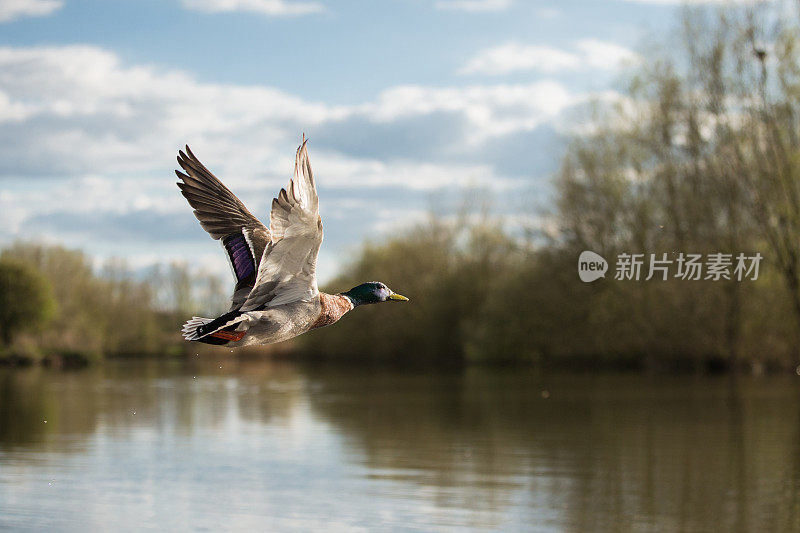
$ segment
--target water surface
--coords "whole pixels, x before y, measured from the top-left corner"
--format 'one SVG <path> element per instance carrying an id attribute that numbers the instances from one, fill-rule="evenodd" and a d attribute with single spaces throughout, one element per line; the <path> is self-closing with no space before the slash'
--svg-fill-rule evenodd
<path id="1" fill-rule="evenodd" d="M 122 529 L 318 531 L 409 530 L 595 531 L 599 530 L 686 531 L 800 531 L 800 378 L 716 378 L 617 376 L 546 376 L 531 371 L 474 369 L 448 373 L 345 369 L 305 369 L 285 363 L 197 360 L 188 362 L 113 362 L 81 372 L 0 369 L 0 529 L 77 531 Z"/>

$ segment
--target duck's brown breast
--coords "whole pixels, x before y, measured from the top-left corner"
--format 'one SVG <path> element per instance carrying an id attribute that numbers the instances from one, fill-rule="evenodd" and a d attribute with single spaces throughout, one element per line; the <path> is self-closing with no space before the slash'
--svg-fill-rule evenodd
<path id="1" fill-rule="evenodd" d="M 339 320 L 344 314 L 353 309 L 353 305 L 349 298 L 340 294 L 332 295 L 320 292 L 319 296 L 321 311 L 319 316 L 316 321 L 312 324 L 311 329 L 314 329 L 332 324 Z"/>

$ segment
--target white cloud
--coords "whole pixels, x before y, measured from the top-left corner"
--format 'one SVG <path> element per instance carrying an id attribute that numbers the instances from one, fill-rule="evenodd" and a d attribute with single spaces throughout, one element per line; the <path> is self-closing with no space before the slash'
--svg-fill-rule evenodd
<path id="1" fill-rule="evenodd" d="M 7 121 L 17 121 L 24 120 L 32 111 L 29 107 L 20 101 L 12 102 L 7 94 L 0 89 L 0 123 Z"/>
<path id="2" fill-rule="evenodd" d="M 524 84 L 453 87 L 400 86 L 386 90 L 373 102 L 350 106 L 337 106 L 307 101 L 271 87 L 200 83 L 180 71 L 165 71 L 149 66 L 125 66 L 115 54 L 91 46 L 0 48 L 0 176 L 17 174 L 64 175 L 103 174 L 161 169 L 165 163 L 173 159 L 175 148 L 187 142 L 203 149 L 203 156 L 224 162 L 224 172 L 241 177 L 258 169 L 264 176 L 284 176 L 298 132 L 305 131 L 313 135 L 314 129 L 346 127 L 349 119 L 390 127 L 409 118 L 446 114 L 456 119 L 449 135 L 450 156 L 469 152 L 474 146 L 490 138 L 533 129 L 578 100 L 559 83 L 548 81 Z"/>
<path id="3" fill-rule="evenodd" d="M 372 159 L 356 159 L 335 154 L 321 152 L 314 155 L 314 165 L 324 173 L 326 187 L 352 187 L 355 183 L 360 187 L 383 187 L 398 186 L 417 191 L 429 191 L 445 187 L 462 188 L 479 184 L 490 187 L 495 190 L 504 190 L 520 185 L 512 180 L 497 175 L 489 165 L 441 164 L 399 160 L 388 162 Z"/>
<path id="4" fill-rule="evenodd" d="M 630 49 L 614 43 L 595 39 L 583 39 L 578 41 L 575 45 L 582 55 L 582 59 L 584 64 L 592 68 L 607 70 L 612 70 L 626 63 L 638 60 L 638 55 Z"/>
<path id="5" fill-rule="evenodd" d="M 524 45 L 517 43 L 508 43 L 481 51 L 471 59 L 459 70 L 459 74 L 475 74 L 502 75 L 517 71 L 538 70 L 549 73 L 574 68 L 580 65 L 581 61 L 578 55 L 548 46 Z"/>
<path id="6" fill-rule="evenodd" d="M 261 0 L 182 0 L 183 5 L 187 8 L 205 12 L 213 13 L 243 11 L 258 13 L 269 16 L 297 16 L 322 12 L 326 9 L 321 3 L 313 1 Z"/>
<path id="7" fill-rule="evenodd" d="M 527 84 L 518 84 L 435 88 L 411 85 L 396 87 L 383 92 L 376 102 L 362 105 L 359 110 L 375 121 L 392 121 L 411 115 L 422 115 L 440 112 L 456 113 L 464 119 L 469 127 L 463 138 L 457 139 L 468 147 L 492 137 L 509 134 L 514 132 L 532 129 L 561 112 L 564 108 L 575 103 L 576 99 L 563 85 L 552 81 L 543 81 Z"/>
<path id="8" fill-rule="evenodd" d="M 112 52 L 92 46 L 0 48 L 0 233 L 6 241 L 25 236 L 57 239 L 103 254 L 129 249 L 133 255 L 156 247 L 172 253 L 171 248 L 209 245 L 174 184 L 175 154 L 184 142 L 260 216 L 266 218 L 271 199 L 288 178 L 300 132 L 309 133 L 315 173 L 327 199 L 324 212 L 335 217 L 338 199 L 359 195 L 370 203 L 402 194 L 409 199 L 408 210 L 422 209 L 431 191 L 475 186 L 500 191 L 517 190 L 533 172 L 538 150 L 526 150 L 527 135 L 555 120 L 564 110 L 585 100 L 554 81 L 453 87 L 397 86 L 383 91 L 374 100 L 352 105 L 332 105 L 311 101 L 271 87 L 204 83 L 183 72 L 144 65 L 127 65 Z M 367 208 L 357 226 L 340 232 L 358 239 L 362 228 L 390 222 L 391 216 Z M 511 159 L 515 168 L 504 167 Z"/>
<path id="9" fill-rule="evenodd" d="M 457 73 L 462 74 L 504 75 L 516 72 L 537 71 L 548 73 L 586 68 L 609 70 L 619 67 L 625 61 L 631 61 L 638 57 L 633 51 L 617 44 L 593 39 L 584 39 L 576 42 L 573 51 L 567 51 L 549 46 L 527 45 L 511 42 L 480 51 L 465 64 Z"/>
<path id="10" fill-rule="evenodd" d="M 43 16 L 48 15 L 63 7 L 63 0 L 2 0 L 0 3 L 0 23 L 7 22 L 23 17 L 30 16 Z"/>
<path id="11" fill-rule="evenodd" d="M 515 0 L 440 0 L 435 3 L 436 9 L 449 10 L 455 10 L 469 12 L 480 12 L 503 11 L 511 7 Z"/>
<path id="12" fill-rule="evenodd" d="M 144 170 L 172 159 L 173 150 L 185 142 L 203 143 L 213 138 L 214 155 L 224 159 L 251 158 L 269 158 L 277 155 L 259 146 L 272 146 L 276 140 L 288 141 L 288 136 L 340 114 L 336 107 L 307 102 L 272 88 L 199 83 L 184 73 L 145 66 L 123 66 L 115 54 L 87 45 L 62 47 L 0 48 L 0 160 L 0 175 L 18 172 L 69 175 Z M 254 154 L 242 154 L 243 149 Z"/>

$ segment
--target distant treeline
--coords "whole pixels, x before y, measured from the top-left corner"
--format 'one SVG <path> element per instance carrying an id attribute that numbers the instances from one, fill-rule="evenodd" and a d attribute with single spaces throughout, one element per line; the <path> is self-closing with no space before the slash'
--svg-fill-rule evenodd
<path id="1" fill-rule="evenodd" d="M 647 53 L 647 60 L 635 67 L 618 101 L 597 105 L 589 121 L 581 122 L 563 157 L 554 184 L 554 198 L 550 210 L 527 209 L 539 226 L 525 229 L 509 224 L 501 209 L 512 201 L 496 197 L 493 209 L 469 210 L 458 216 L 436 216 L 377 242 L 369 243 L 326 289 L 339 292 L 368 280 L 379 280 L 411 298 L 410 305 L 384 304 L 356 310 L 334 326 L 309 333 L 290 345 L 296 356 L 340 361 L 454 364 L 470 362 L 513 362 L 558 367 L 620 367 L 664 369 L 793 369 L 800 361 L 800 39 L 796 25 L 774 11 L 759 13 L 740 7 L 727 7 L 717 12 L 691 11 L 683 19 L 680 36 L 667 53 Z M 55 312 L 47 326 L 15 337 L 16 346 L 107 354 L 195 352 L 195 346 L 181 341 L 178 326 L 190 313 L 222 311 L 227 284 L 174 265 L 137 277 L 114 261 L 96 273 L 83 254 L 56 248 L 17 245 L 2 255 L 35 267 L 53 288 Z M 728 280 L 686 280 L 675 277 L 679 254 L 732 254 Z M 587 284 L 578 278 L 578 257 L 583 250 L 592 250 L 610 261 L 606 277 Z M 645 254 L 640 280 L 615 280 L 616 259 L 622 254 Z M 738 253 L 763 255 L 757 280 L 738 281 L 733 274 Z M 647 280 L 650 253 L 672 262 L 669 278 Z"/>
<path id="2" fill-rule="evenodd" d="M 16 244 L 0 251 L 0 332 L 3 338 L 0 344 L 0 359 L 9 358 L 25 361 L 47 359 L 78 363 L 115 355 L 178 355 L 192 349 L 179 335 L 180 327 L 187 315 L 200 309 L 219 312 L 226 307 L 223 284 L 217 277 L 194 272 L 182 264 L 160 265 L 135 274 L 123 261 L 114 259 L 108 261 L 98 269 L 93 268 L 91 259 L 83 253 L 58 246 Z M 19 288 L 21 279 L 35 281 Z M 4 278 L 6 271 L 12 275 L 12 279 Z"/>

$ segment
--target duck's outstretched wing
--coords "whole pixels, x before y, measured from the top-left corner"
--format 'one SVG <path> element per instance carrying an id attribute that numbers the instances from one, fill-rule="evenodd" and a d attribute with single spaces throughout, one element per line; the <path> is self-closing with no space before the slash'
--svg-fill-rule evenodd
<path id="1" fill-rule="evenodd" d="M 323 231 L 319 208 L 319 202 L 315 183 L 308 156 L 305 137 L 297 151 L 294 176 L 273 201 L 270 219 L 271 241 L 267 246 L 258 267 L 257 279 L 241 310 L 246 311 L 300 301 L 310 301 L 319 294 L 316 278 L 316 265 L 319 249 L 323 239 Z"/>
<path id="2" fill-rule="evenodd" d="M 184 172 L 175 170 L 181 181 L 177 183 L 183 195 L 188 201 L 201 225 L 213 238 L 221 241 L 229 259 L 236 280 L 231 309 L 238 309 L 244 302 L 256 281 L 258 269 L 258 263 L 270 241 L 270 231 L 256 217 L 251 214 L 240 200 L 196 158 L 187 145 L 186 152 L 179 151 L 178 162 Z"/>

